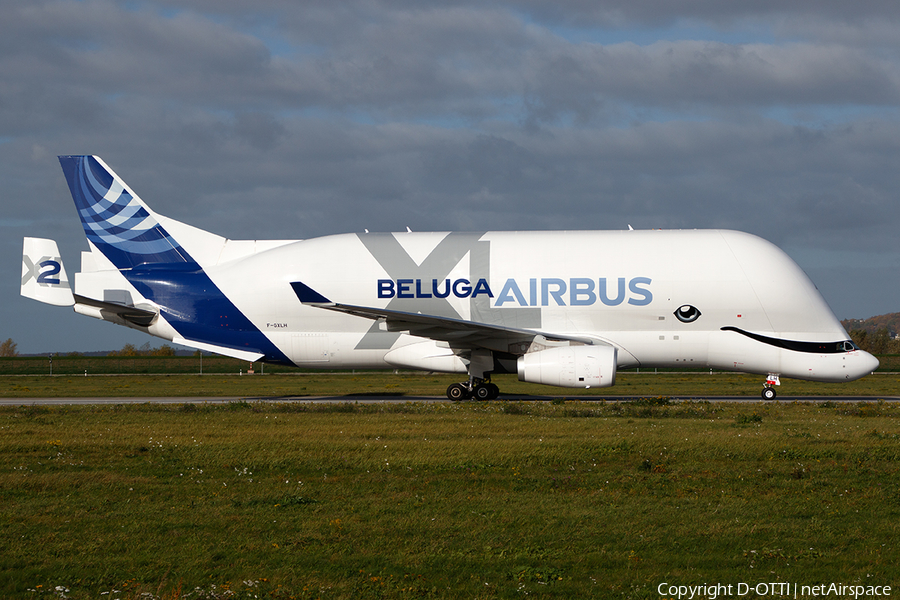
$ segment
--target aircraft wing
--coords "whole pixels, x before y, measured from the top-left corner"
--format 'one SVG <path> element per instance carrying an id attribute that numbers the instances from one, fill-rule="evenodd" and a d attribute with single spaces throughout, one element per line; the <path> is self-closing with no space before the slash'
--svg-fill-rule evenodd
<path id="1" fill-rule="evenodd" d="M 558 334 L 527 329 L 522 329 L 433 315 L 392 310 L 384 308 L 358 306 L 333 302 L 300 282 L 292 282 L 292 286 L 301 303 L 307 305 L 379 321 L 385 331 L 398 332 L 406 332 L 411 335 L 445 342 L 457 347 L 483 347 L 508 352 L 514 344 L 529 344 L 539 338 L 552 342 L 572 342 L 589 345 L 596 344 L 595 340 L 585 337 Z M 524 355 L 524 348 L 520 353 Z"/>

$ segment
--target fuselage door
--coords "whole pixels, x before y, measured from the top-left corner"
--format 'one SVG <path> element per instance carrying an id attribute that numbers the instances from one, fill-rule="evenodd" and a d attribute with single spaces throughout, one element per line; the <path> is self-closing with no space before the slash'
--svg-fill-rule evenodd
<path id="1" fill-rule="evenodd" d="M 328 333 L 298 333 L 292 335 L 292 358 L 295 363 L 321 363 L 330 361 L 330 354 L 328 344 Z"/>

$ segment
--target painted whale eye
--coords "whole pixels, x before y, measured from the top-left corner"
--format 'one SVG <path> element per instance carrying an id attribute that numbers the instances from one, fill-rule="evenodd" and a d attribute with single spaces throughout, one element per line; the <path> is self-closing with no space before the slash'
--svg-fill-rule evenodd
<path id="1" fill-rule="evenodd" d="M 674 313 L 674 314 L 678 320 L 684 323 L 690 323 L 696 321 L 701 316 L 701 312 L 695 307 L 691 305 L 681 305 Z"/>

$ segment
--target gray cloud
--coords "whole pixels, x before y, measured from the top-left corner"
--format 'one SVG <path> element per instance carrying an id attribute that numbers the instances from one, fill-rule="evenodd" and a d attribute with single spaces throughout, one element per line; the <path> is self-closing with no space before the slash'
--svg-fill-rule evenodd
<path id="1" fill-rule="evenodd" d="M 3 208 L 0 264 L 3 323 L 23 351 L 120 346 L 130 333 L 60 313 L 17 297 L 22 235 L 57 237 L 72 272 L 85 243 L 55 156 L 68 153 L 99 153 L 157 212 L 235 238 L 295 238 L 358 230 L 444 230 L 661 227 L 723 227 L 752 231 L 784 246 L 812 274 L 840 316 L 864 316 L 897 310 L 896 299 L 880 292 L 896 257 L 900 147 L 898 125 L 898 40 L 891 38 L 899 15 L 894 3 L 862 2 L 847 16 L 844 2 L 816 3 L 814 14 L 778 3 L 586 3 L 547 3 L 307 2 L 286 7 L 281 3 L 56 1 L 0 4 L 0 198 Z M 835 248 L 854 250 L 834 265 Z"/>
<path id="2" fill-rule="evenodd" d="M 188 12 L 168 17 L 146 11 L 128 12 L 106 4 L 89 2 L 82 6 L 45 5 L 42 10 L 6 10 L 10 28 L 18 32 L 6 45 L 14 48 L 0 64 L 0 74 L 19 85 L 4 86 L 4 101 L 21 110 L 37 101 L 40 112 L 54 113 L 61 122 L 93 122 L 104 113 L 110 98 L 125 96 L 225 110 L 362 110 L 386 119 L 453 115 L 467 119 L 494 118 L 516 111 L 537 112 L 547 117 L 570 113 L 583 123 L 609 103 L 687 109 L 691 104 L 726 106 L 782 104 L 895 104 L 898 96 L 897 64 L 857 48 L 830 44 L 728 44 L 701 40 L 661 41 L 650 45 L 573 43 L 507 13 L 469 8 L 420 10 L 409 13 L 390 12 L 374 23 L 350 21 L 328 46 L 302 44 L 306 29 L 278 31 L 297 48 L 286 54 L 273 55 L 262 40 Z M 35 127 L 33 122 L 16 120 L 20 127 Z"/>

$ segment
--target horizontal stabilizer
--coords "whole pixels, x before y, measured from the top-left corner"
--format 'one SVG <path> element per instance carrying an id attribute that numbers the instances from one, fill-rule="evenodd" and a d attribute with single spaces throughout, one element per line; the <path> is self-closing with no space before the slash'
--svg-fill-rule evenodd
<path id="1" fill-rule="evenodd" d="M 88 306 L 99 310 L 103 312 L 108 312 L 119 316 L 123 319 L 137 325 L 148 327 L 158 315 L 157 311 L 117 303 L 102 301 L 75 294 L 74 299 L 76 303 L 76 311 L 78 311 L 78 305 Z"/>
<path id="2" fill-rule="evenodd" d="M 23 257 L 21 287 L 21 295 L 45 303 L 57 306 L 72 306 L 75 302 L 68 278 L 61 259 L 57 244 L 54 240 L 39 238 L 24 238 L 23 247 Z"/>

